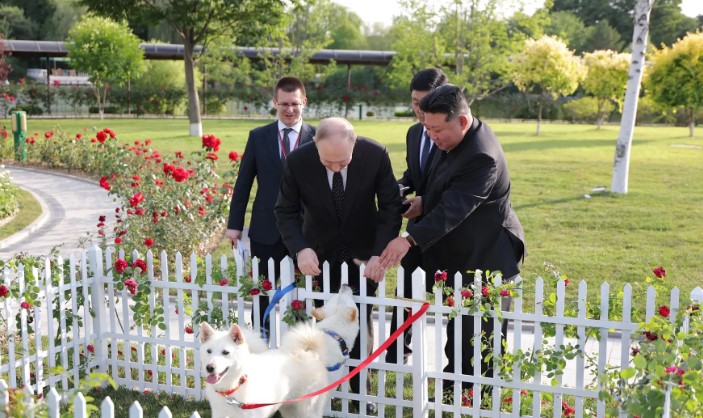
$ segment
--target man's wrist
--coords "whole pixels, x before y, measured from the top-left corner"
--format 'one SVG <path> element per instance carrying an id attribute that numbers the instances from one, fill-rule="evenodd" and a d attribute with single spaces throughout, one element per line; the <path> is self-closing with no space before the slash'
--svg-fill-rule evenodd
<path id="1" fill-rule="evenodd" d="M 406 230 L 401 235 L 402 239 L 403 238 L 409 243 L 410 247 L 413 247 L 417 245 L 415 241 Z"/>

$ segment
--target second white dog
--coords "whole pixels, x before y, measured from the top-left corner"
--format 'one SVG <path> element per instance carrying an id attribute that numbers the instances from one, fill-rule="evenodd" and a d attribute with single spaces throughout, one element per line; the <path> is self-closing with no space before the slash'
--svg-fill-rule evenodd
<path id="1" fill-rule="evenodd" d="M 217 332 L 206 323 L 201 324 L 200 331 L 202 365 L 206 375 L 206 394 L 211 406 L 213 418 L 264 418 L 272 416 L 278 409 L 285 418 L 312 418 L 321 417 L 328 397 L 327 393 L 302 401 L 280 405 L 276 404 L 255 409 L 241 409 L 240 404 L 274 403 L 297 398 L 322 388 L 335 380 L 359 332 L 358 311 L 352 297 L 352 290 L 344 285 L 323 307 L 313 310 L 313 316 L 320 322 L 300 324 L 294 327 L 283 337 L 280 349 L 260 352 L 263 343 L 257 336 L 248 334 L 235 324 L 226 332 Z"/>

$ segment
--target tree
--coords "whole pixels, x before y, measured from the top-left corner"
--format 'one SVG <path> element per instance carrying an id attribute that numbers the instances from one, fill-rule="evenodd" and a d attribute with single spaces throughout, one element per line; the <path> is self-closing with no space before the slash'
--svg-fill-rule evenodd
<path id="1" fill-rule="evenodd" d="M 85 7 L 79 5 L 72 0 L 54 0 L 55 6 L 55 11 L 51 19 L 42 26 L 43 39 L 48 40 L 63 41 L 67 36 L 69 30 L 76 22 L 86 12 Z"/>
<path id="2" fill-rule="evenodd" d="M 35 39 L 36 23 L 25 16 L 24 12 L 21 8 L 14 6 L 0 6 L 0 31 L 5 39 L 30 40 Z"/>
<path id="3" fill-rule="evenodd" d="M 651 19 L 652 25 L 650 31 L 650 37 L 652 45 L 659 47 L 663 45 L 671 46 L 679 39 L 683 37 L 690 32 L 694 32 L 698 26 L 696 18 L 686 16 L 681 11 L 680 4 L 680 0 L 674 1 L 660 1 L 653 8 L 651 14 Z"/>
<path id="4" fill-rule="evenodd" d="M 583 48 L 584 51 L 608 50 L 621 51 L 624 45 L 624 42 L 618 31 L 609 24 L 608 20 L 605 19 L 588 28 L 589 33 L 584 43 Z"/>
<path id="5" fill-rule="evenodd" d="M 110 86 L 115 85 L 122 86 L 129 80 L 138 76 L 143 62 L 143 52 L 138 38 L 132 34 L 126 23 L 119 23 L 103 17 L 85 16 L 69 30 L 69 37 L 66 46 L 68 57 L 75 68 L 88 74 L 97 103 L 99 113 L 102 120 L 107 96 Z"/>
<path id="6" fill-rule="evenodd" d="M 628 193 L 628 178 L 631 144 L 637 110 L 637 106 L 644 65 L 649 29 L 649 17 L 655 0 L 638 0 L 634 9 L 634 26 L 632 48 L 632 56 L 629 68 L 627 85 L 619 133 L 617 140 L 614 159 L 613 174 L 611 185 L 611 193 Z"/>
<path id="7" fill-rule="evenodd" d="M 365 32 L 367 47 L 370 50 L 391 50 L 391 45 L 393 40 L 390 34 L 390 29 L 381 23 L 377 22 L 369 27 L 366 27 Z"/>
<path id="8" fill-rule="evenodd" d="M 438 14 L 432 10 L 426 2 L 419 0 L 403 0 L 399 2 L 409 15 L 396 18 L 389 35 L 394 39 L 391 47 L 396 53 L 388 67 L 388 78 L 392 88 L 408 89 L 409 81 L 416 72 L 429 67 L 442 67 L 447 61 L 445 56 L 446 44 L 444 40 L 437 31 Z"/>
<path id="9" fill-rule="evenodd" d="M 538 120 L 536 134 L 539 135 L 542 116 L 542 110 L 545 98 L 549 97 L 553 99 L 560 95 L 567 95 L 572 93 L 576 90 L 583 75 L 583 68 L 571 50 L 569 50 L 564 42 L 557 38 L 549 36 L 544 36 L 538 40 L 526 39 L 524 50 L 514 58 L 513 81 L 520 91 L 538 94 Z"/>
<path id="10" fill-rule="evenodd" d="M 566 42 L 569 48 L 573 49 L 577 53 L 581 53 L 584 51 L 583 47 L 590 34 L 590 27 L 588 30 L 585 24 L 577 15 L 570 11 L 557 11 L 549 14 L 549 22 L 544 29 L 544 34 L 557 37 Z"/>
<path id="11" fill-rule="evenodd" d="M 699 33 L 690 34 L 677 42 L 671 47 L 665 47 L 655 52 L 652 58 L 652 64 L 645 80 L 647 91 L 657 103 L 676 109 L 680 107 L 684 108 L 689 128 L 690 136 L 694 137 L 695 121 L 695 115 L 697 110 L 703 107 L 703 59 L 703 34 Z"/>
<path id="12" fill-rule="evenodd" d="M 236 42 L 245 39 L 256 39 L 267 33 L 281 23 L 285 2 L 281 0 L 106 0 L 79 0 L 91 10 L 103 15 L 119 19 L 126 19 L 133 24 L 155 25 L 161 22 L 166 22 L 178 33 L 184 43 L 184 63 L 188 97 L 188 112 L 191 136 L 202 136 L 202 128 L 200 106 L 195 77 L 195 65 L 206 51 L 212 42 L 220 37 L 229 37 Z M 201 48 L 196 52 L 196 45 Z"/>
<path id="13" fill-rule="evenodd" d="M 8 6 L 16 6 L 23 10 L 23 14 L 31 23 L 33 27 L 39 28 L 43 28 L 45 24 L 50 23 L 55 12 L 56 8 L 54 0 L 5 0 L 1 2 Z M 46 39 L 43 30 L 36 33 L 40 39 Z M 32 38 L 23 38 L 26 39 L 34 39 Z"/>
<path id="14" fill-rule="evenodd" d="M 3 41 L 3 35 L 0 31 L 0 83 L 4 84 L 7 80 L 9 75 L 12 70 L 12 66 L 5 62 L 5 45 Z"/>
<path id="15" fill-rule="evenodd" d="M 500 17 L 500 13 L 510 4 L 503 0 L 472 0 L 466 1 L 454 0 L 451 5 L 443 9 L 442 26 L 442 34 L 448 50 L 452 52 L 453 58 L 450 62 L 455 70 L 451 80 L 463 88 L 465 96 L 470 104 L 502 89 L 507 85 L 510 77 L 511 55 L 518 52 L 524 40 L 530 37 L 539 37 L 542 33 L 543 22 L 540 22 L 540 11 L 533 16 L 528 16 L 518 10 L 508 21 Z"/>
<path id="16" fill-rule="evenodd" d="M 611 101 L 618 104 L 618 108 L 621 106 L 626 86 L 630 59 L 630 54 L 619 53 L 609 50 L 602 50 L 584 54 L 584 63 L 587 70 L 582 86 L 585 91 L 597 99 L 597 125 L 599 130 L 603 120 L 603 110 L 606 102 Z"/>
<path id="17" fill-rule="evenodd" d="M 331 39 L 331 43 L 326 47 L 330 49 L 336 49 L 355 50 L 367 48 L 366 38 L 362 35 L 362 30 L 364 23 L 362 19 L 356 14 L 347 10 L 345 7 L 332 3 L 329 7 L 329 24 L 328 28 Z"/>

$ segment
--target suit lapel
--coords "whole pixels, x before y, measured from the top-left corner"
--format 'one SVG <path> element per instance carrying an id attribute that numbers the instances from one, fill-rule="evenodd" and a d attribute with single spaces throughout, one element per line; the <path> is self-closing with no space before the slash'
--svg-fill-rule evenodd
<path id="1" fill-rule="evenodd" d="M 423 132 L 422 125 L 417 123 L 414 127 L 414 131 L 410 135 L 410 143 L 408 148 L 409 156 L 408 155 L 411 173 L 418 173 L 418 177 L 413 180 L 414 184 L 418 184 L 422 176 L 421 174 L 419 160 L 421 143 Z"/>
<path id="2" fill-rule="evenodd" d="M 313 140 L 313 136 L 312 129 L 310 125 L 306 123 L 303 123 L 301 127 L 301 135 L 300 140 L 298 146 L 300 146 Z"/>
<path id="3" fill-rule="evenodd" d="M 269 129 L 266 130 L 264 140 L 266 144 L 267 153 L 271 157 L 270 162 L 272 167 L 277 167 L 278 169 L 282 169 L 282 163 L 280 155 L 279 145 L 279 141 L 278 122 L 276 121 L 269 125 Z"/>

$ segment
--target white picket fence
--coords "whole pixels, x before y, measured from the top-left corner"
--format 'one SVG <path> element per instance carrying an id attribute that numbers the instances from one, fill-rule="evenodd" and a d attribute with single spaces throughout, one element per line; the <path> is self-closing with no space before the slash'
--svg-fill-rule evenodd
<path id="1" fill-rule="evenodd" d="M 54 260 L 30 271 L 3 269 L 0 284 L 19 283 L 20 292 L 32 288 L 39 296 L 35 307 L 22 308 L 21 301 L 7 297 L 0 307 L 0 316 L 6 320 L 7 336 L 0 358 L 0 418 L 8 401 L 6 386 L 43 394 L 52 418 L 58 416 L 59 401 L 75 390 L 81 378 L 91 371 L 107 372 L 118 385 L 141 391 L 162 391 L 200 400 L 204 395 L 196 325 L 192 323 L 194 314 L 200 310 L 210 322 L 248 321 L 253 310 L 254 328 L 258 328 L 259 299 L 253 296 L 251 305 L 238 296 L 239 282 L 227 274 L 228 268 L 236 268 L 236 278 L 246 274 L 246 261 L 221 258 L 218 265 L 209 255 L 201 261 L 193 254 L 186 265 L 178 253 L 172 265 L 164 252 L 156 261 L 151 253 L 146 254 L 148 289 L 140 287 L 138 292 L 148 292 L 148 302 L 144 309 L 153 315 L 163 310 L 163 322 L 157 321 L 146 327 L 134 325 L 132 309 L 137 308 L 127 289 L 117 290 L 113 272 L 115 254 L 96 247 L 76 258 Z M 598 400 L 598 387 L 583 355 L 568 362 L 563 374 L 545 376 L 540 371 L 524 381 L 517 366 L 511 379 L 443 373 L 446 318 L 453 308 L 443 306 L 438 290 L 433 304 L 422 318 L 413 324 L 412 357 L 408 364 L 386 364 L 383 355 L 360 373 L 363 382 L 370 373 L 376 378 L 372 393 L 351 394 L 346 383 L 331 394 L 339 400 L 327 405 L 325 416 L 355 417 L 366 413 L 353 411 L 348 401 L 376 402 L 380 416 L 412 417 L 440 416 L 444 413 L 487 417 L 510 416 L 562 416 L 562 399 L 572 401 L 576 416 L 605 416 L 605 405 Z M 587 284 L 580 281 L 577 291 L 578 315 L 565 316 L 565 282 L 559 281 L 556 287 L 556 315 L 543 314 L 545 295 L 553 292 L 540 277 L 535 281 L 534 309 L 526 311 L 519 286 L 512 311 L 501 313 L 512 327 L 507 344 L 510 352 L 542 350 L 546 328 L 555 329 L 548 345 L 578 344 L 597 359 L 594 373 L 603 373 L 608 366 L 628 367 L 633 334 L 639 326 L 632 318 L 632 290 L 628 284 L 623 290 L 622 320 L 608 320 L 611 303 L 607 282 L 600 287 L 600 320 L 586 317 Z M 387 289 L 383 281 L 375 297 L 357 296 L 362 308 L 360 318 L 374 304 L 378 312 L 375 328 L 377 346 L 389 337 L 390 313 L 395 306 L 417 312 L 426 296 L 424 285 L 412 288 L 413 300 L 393 299 L 394 289 Z M 270 338 L 273 347 L 287 327 L 280 317 L 292 300 L 328 299 L 329 294 L 314 291 L 310 276 L 304 286 L 285 296 L 270 316 L 275 327 Z M 430 402 L 429 397 L 441 398 L 441 387 L 430 383 L 444 379 L 473 382 L 475 398 L 468 405 L 457 395 L 452 403 Z M 481 321 L 481 314 L 499 323 L 493 312 L 470 314 L 463 308 L 455 321 L 457 341 L 461 341 L 459 322 L 465 320 Z M 280 283 L 270 277 L 275 286 L 286 287 L 294 278 L 291 260 L 283 260 Z M 651 287 L 646 294 L 646 318 L 654 316 L 657 296 Z M 681 304 L 677 288 L 666 296 L 674 318 Z M 75 417 L 85 417 L 85 399 L 80 395 L 74 399 Z M 492 405 L 481 404 L 481 385 L 492 386 Z M 114 407 L 108 397 L 101 406 L 101 418 L 114 417 Z M 363 348 L 368 342 L 365 321 L 361 321 L 360 341 Z M 599 329 L 599 339 L 587 343 L 587 329 Z M 142 417 L 141 407 L 135 403 L 129 411 L 129 418 Z M 576 327 L 576 339 L 567 338 L 564 327 Z M 423 271 L 414 272 L 414 283 L 425 283 Z M 703 301 L 703 290 L 697 288 L 690 298 Z M 324 268 L 323 288 L 329 289 L 328 266 Z M 223 274 L 230 281 L 223 286 L 215 279 Z M 480 355 L 474 355 L 475 369 L 480 370 Z M 360 362 L 350 359 L 346 367 L 350 370 Z M 258 277 L 257 261 L 253 262 L 252 275 Z M 158 416 L 171 417 L 167 407 Z M 521 390 L 529 391 L 531 399 L 524 399 Z M 499 354 L 500 344 L 494 344 L 495 355 Z M 305 303 L 309 314 L 313 303 Z M 359 293 L 365 294 L 365 280 Z M 269 271 L 275 271 L 270 260 Z"/>

